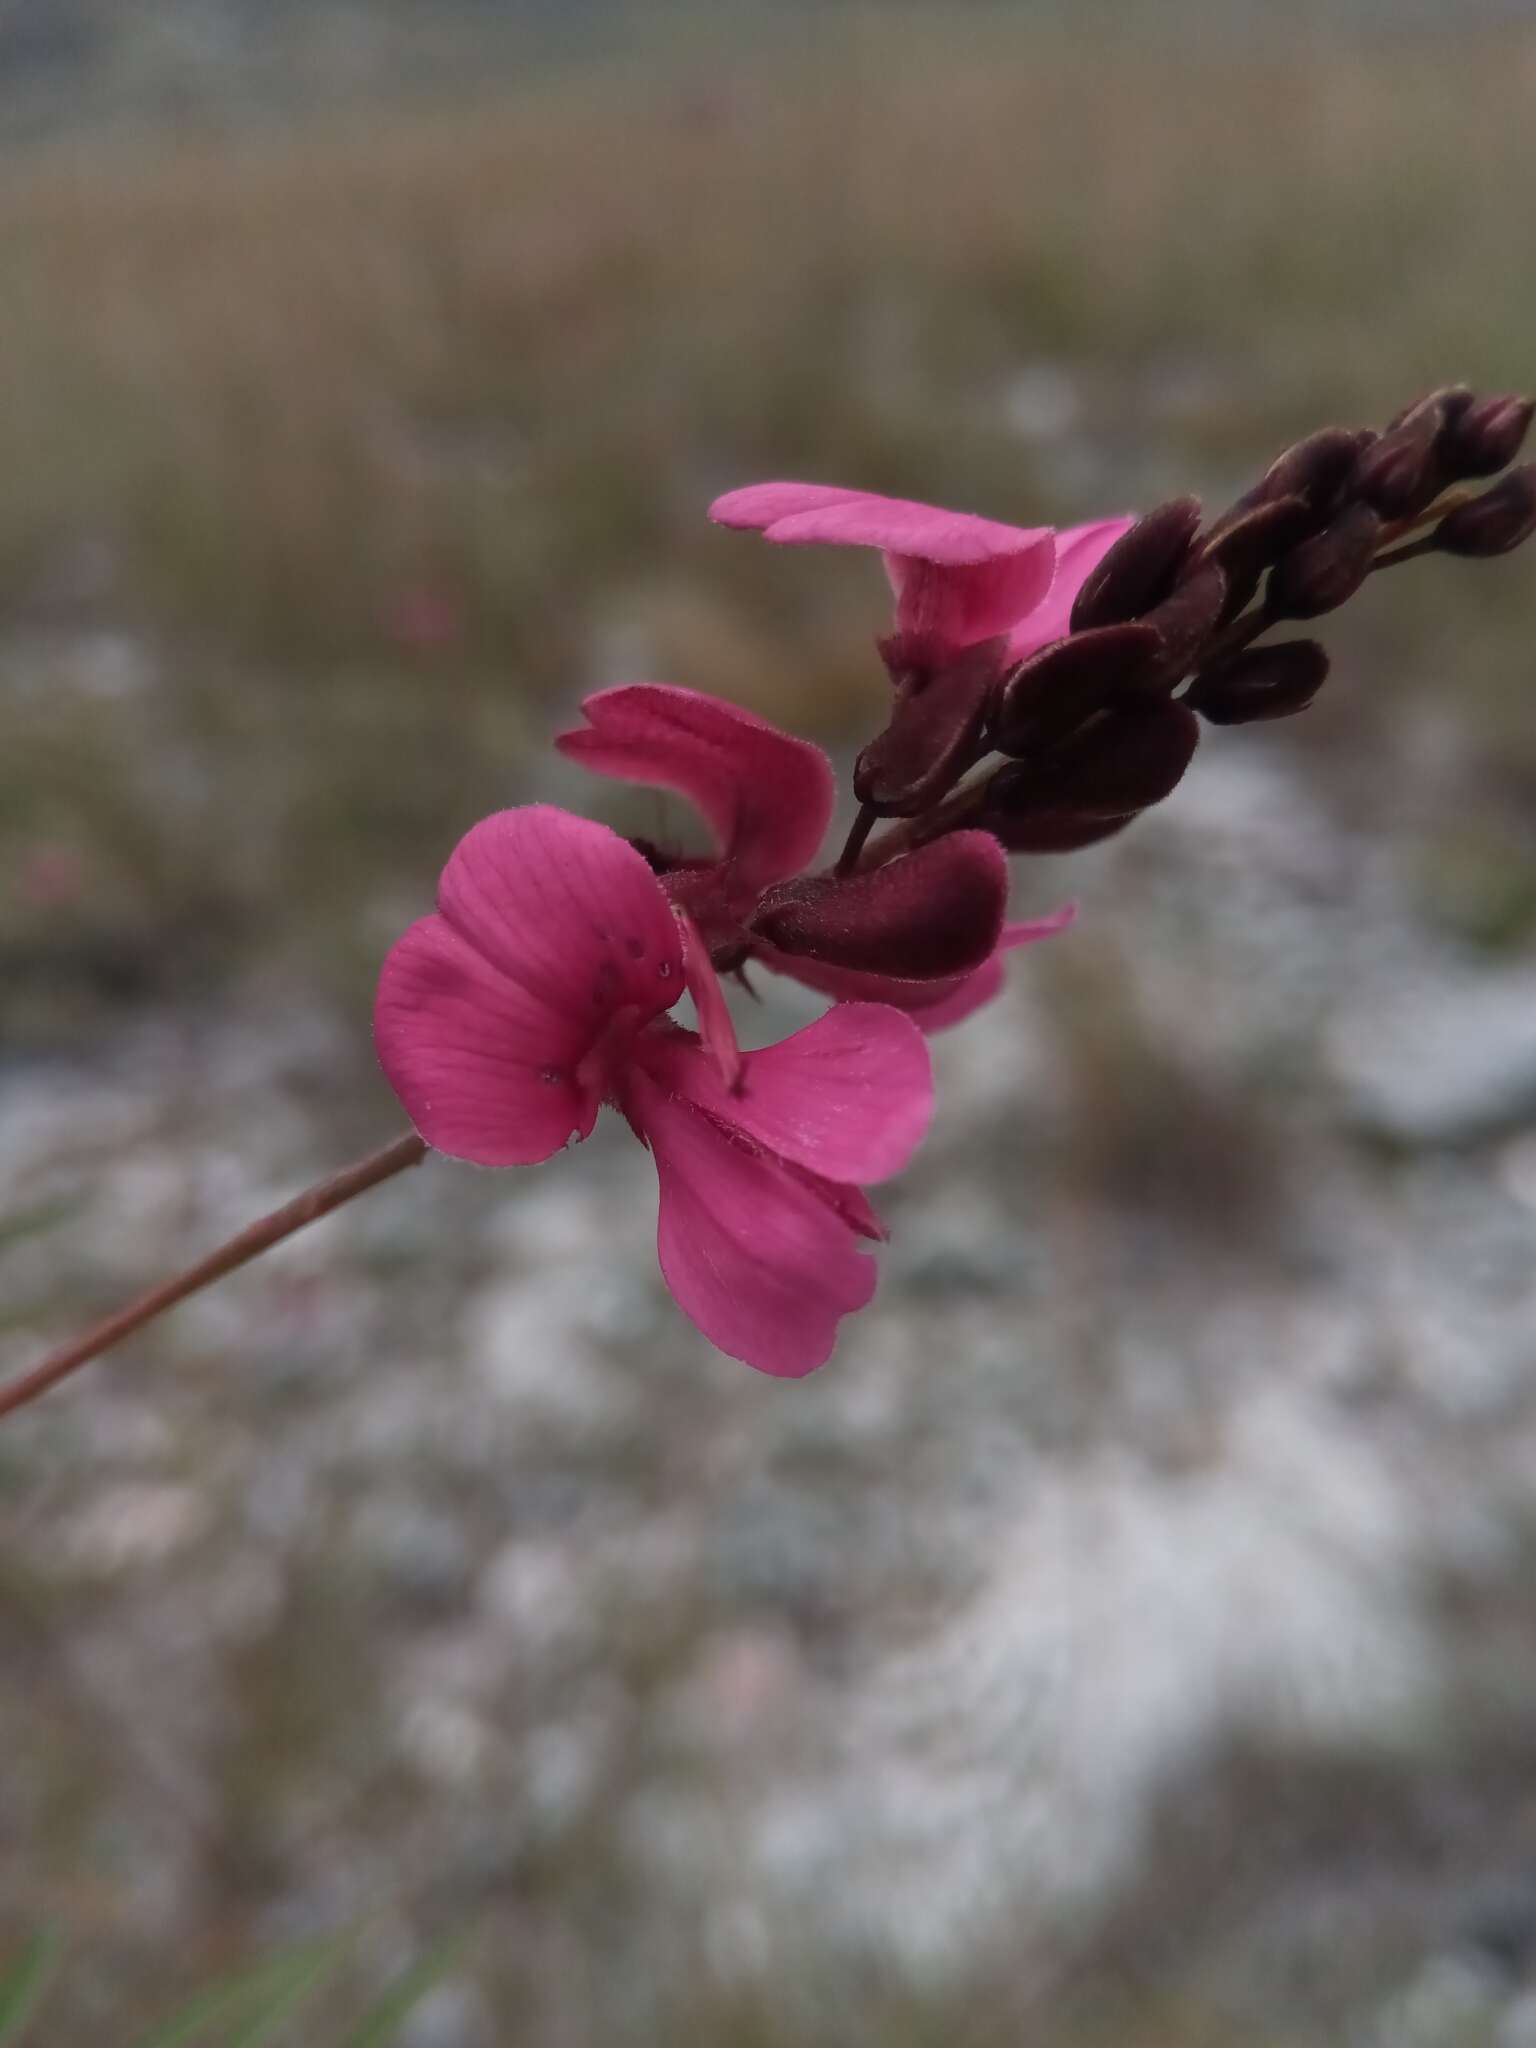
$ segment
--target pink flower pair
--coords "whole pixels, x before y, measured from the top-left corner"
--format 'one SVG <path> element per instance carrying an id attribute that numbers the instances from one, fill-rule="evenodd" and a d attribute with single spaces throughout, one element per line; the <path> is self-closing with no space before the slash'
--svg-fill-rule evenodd
<path id="1" fill-rule="evenodd" d="M 543 805 L 499 813 L 471 829 L 441 877 L 437 913 L 415 923 L 386 958 L 375 1011 L 379 1059 L 422 1136 L 442 1152 L 484 1165 L 534 1164 L 590 1132 L 603 1102 L 616 1107 L 654 1156 L 660 1184 L 658 1250 L 664 1278 L 685 1312 L 720 1349 L 776 1376 L 801 1376 L 830 1356 L 840 1317 L 871 1299 L 875 1267 L 859 1243 L 885 1235 L 862 1189 L 902 1169 L 928 1127 L 934 1089 L 922 1031 L 957 1022 L 1000 989 L 1005 952 L 1061 928 L 1071 914 L 1007 925 L 1005 856 L 988 834 L 962 831 L 875 868 L 842 876 L 810 873 L 830 823 L 836 789 L 823 752 L 720 700 L 661 685 L 626 685 L 587 699 L 586 726 L 556 743 L 597 773 L 678 791 L 695 803 L 716 836 L 713 856 L 690 860 L 630 845 L 606 828 Z M 1073 593 L 1125 522 L 1063 535 L 1059 567 L 1055 536 L 872 496 L 801 485 L 767 485 L 720 500 L 713 515 L 784 540 L 846 540 L 884 548 L 897 597 L 898 630 L 937 650 L 1062 633 Z M 741 1053 L 717 976 L 755 959 L 837 999 L 824 1017 L 771 1048 Z M 701 1030 L 684 1030 L 668 1014 L 686 989 Z"/>

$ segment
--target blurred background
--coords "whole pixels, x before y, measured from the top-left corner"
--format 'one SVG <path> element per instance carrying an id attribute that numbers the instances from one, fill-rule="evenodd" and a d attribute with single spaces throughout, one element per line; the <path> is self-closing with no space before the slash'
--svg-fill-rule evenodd
<path id="1" fill-rule="evenodd" d="M 878 1299 L 816 1379 L 773 1384 L 716 1355 L 674 1311 L 655 1272 L 652 1168 L 622 1130 L 526 1176 L 428 1164 L 183 1311 L 0 1431 L 0 1953 L 46 1925 L 66 1941 L 45 2035 L 53 2048 L 121 2042 L 199 1984 L 338 1928 L 352 1934 L 343 1979 L 282 2039 L 325 2047 L 369 1989 L 445 1934 L 464 1938 L 398 2037 L 409 2048 L 1024 2043 L 1046 2048 L 1529 2048 L 1536 2026 L 1536 594 L 1520 556 L 1379 578 L 1330 633 L 1335 676 L 1303 720 L 1208 737 L 1173 801 L 1100 850 L 1017 865 L 1020 910 L 1080 899 L 1078 930 L 1016 959 L 1007 998 L 942 1041 L 936 1135 L 883 1205 L 894 1228 Z M 649 832 L 680 822 L 649 797 L 582 782 L 547 746 L 589 688 L 641 676 L 712 689 L 847 751 L 882 718 L 885 590 L 871 557 L 775 550 L 706 524 L 710 496 L 741 481 L 805 474 L 1038 522 L 1072 522 L 1196 489 L 1218 506 L 1302 431 L 1383 420 L 1435 383 L 1529 389 L 1536 374 L 1536 20 L 1527 6 L 725 5 L 669 10 L 602 0 L 5 0 L 0 14 L 0 1365 L 7 1370 L 400 1125 L 368 1042 L 376 964 L 474 818 L 537 795 Z M 804 1015 L 779 991 L 753 1030 L 766 1039 Z"/>

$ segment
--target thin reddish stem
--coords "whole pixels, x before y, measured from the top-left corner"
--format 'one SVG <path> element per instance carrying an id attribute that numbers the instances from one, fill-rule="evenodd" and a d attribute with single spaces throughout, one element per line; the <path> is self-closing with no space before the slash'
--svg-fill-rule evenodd
<path id="1" fill-rule="evenodd" d="M 95 1324 L 76 1340 L 52 1352 L 34 1368 L 0 1389 L 0 1419 L 29 1404 L 62 1380 L 186 1298 L 216 1282 L 290 1236 L 401 1171 L 419 1164 L 429 1148 L 413 1131 L 399 1137 L 376 1152 L 320 1182 L 245 1228 L 196 1264 Z"/>
<path id="2" fill-rule="evenodd" d="M 857 866 L 870 832 L 877 821 L 877 812 L 867 804 L 862 806 L 855 819 L 833 870 L 834 875 L 841 877 L 853 872 Z"/>
<path id="3" fill-rule="evenodd" d="M 1437 551 L 1438 544 L 1434 533 L 1429 533 L 1418 539 L 1397 547 L 1377 554 L 1371 566 L 1373 572 L 1392 567 Z"/>

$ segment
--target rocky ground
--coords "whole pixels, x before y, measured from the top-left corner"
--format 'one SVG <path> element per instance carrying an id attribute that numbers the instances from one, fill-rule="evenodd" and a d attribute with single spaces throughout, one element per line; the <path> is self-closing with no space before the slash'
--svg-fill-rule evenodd
<path id="1" fill-rule="evenodd" d="M 199 1302 L 0 1433 L 0 1908 L 11 1925 L 58 1920 L 75 1941 L 70 2044 L 167 1986 L 316 1928 L 355 1923 L 381 1969 L 440 1925 L 475 1929 L 467 1960 L 414 2023 L 417 2048 L 697 2039 L 1063 2042 L 1517 2048 L 1536 2039 L 1536 1598 L 1536 968 L 1473 945 L 1424 856 L 1469 799 L 1430 728 L 1400 738 L 1414 781 L 1326 775 L 1279 739 L 1213 741 L 1176 801 L 1106 849 L 1030 872 L 1030 907 L 1077 892 L 1079 930 L 1018 960 L 1007 999 L 943 1041 L 937 1133 L 884 1206 L 894 1227 L 877 1302 L 813 1381 L 773 1384 L 713 1354 L 675 1314 L 655 1272 L 650 1162 L 621 1128 L 536 1172 L 491 1176 L 433 1161 Z M 314 1016 L 268 992 L 244 1012 L 137 1014 L 105 1051 L 15 1058 L 0 1078 L 9 1181 L 0 1360 L 6 1365 L 392 1128 L 358 1016 Z"/>

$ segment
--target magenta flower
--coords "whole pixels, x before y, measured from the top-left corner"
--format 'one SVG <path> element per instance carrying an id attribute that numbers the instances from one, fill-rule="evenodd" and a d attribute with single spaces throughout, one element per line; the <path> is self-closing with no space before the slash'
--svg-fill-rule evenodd
<path id="1" fill-rule="evenodd" d="M 786 544 L 825 543 L 866 546 L 880 550 L 897 599 L 896 629 L 909 654 L 919 645 L 930 655 L 939 650 L 954 652 L 1007 635 L 1010 661 L 1065 633 L 1072 600 L 1085 577 L 1134 520 L 1127 517 L 1097 521 L 1057 533 L 1049 528 L 1022 529 L 975 515 L 850 489 L 800 482 L 772 482 L 730 491 L 712 504 L 709 517 L 724 527 L 761 531 L 771 541 Z"/>
<path id="2" fill-rule="evenodd" d="M 988 833 L 962 830 L 875 869 L 842 877 L 803 873 L 817 858 L 834 806 L 832 766 L 821 750 L 726 702 L 674 686 L 631 683 L 595 693 L 583 702 L 587 726 L 557 736 L 557 749 L 601 775 L 673 790 L 692 799 L 713 829 L 718 850 L 703 859 L 646 849 L 665 893 L 698 926 L 717 969 L 734 971 L 754 959 L 840 1001 L 890 1003 L 930 1030 L 960 1021 L 1001 987 L 1003 952 L 1063 928 L 1071 909 L 1033 923 L 1005 926 L 1007 871 L 1003 851 Z"/>
<path id="3" fill-rule="evenodd" d="M 741 1053 L 702 939 L 639 853 L 605 827 L 543 805 L 499 813 L 475 826 L 458 845 L 441 877 L 437 913 L 415 922 L 386 957 L 375 1010 L 376 1041 L 382 1066 L 424 1140 L 443 1153 L 488 1166 L 536 1163 L 590 1133 L 603 1103 L 617 1107 L 655 1159 L 660 1183 L 658 1250 L 664 1278 L 683 1310 L 721 1350 L 775 1376 L 803 1376 L 831 1355 L 839 1318 L 869 1302 L 877 1275 L 857 1241 L 885 1235 L 861 1187 L 899 1171 L 924 1135 L 933 1103 L 930 1064 L 921 1033 L 896 1010 L 864 1003 L 842 1005 L 774 1047 Z M 703 1035 L 683 1029 L 666 1016 L 686 988 L 694 996 Z M 731 834 L 719 784 L 711 794 L 711 815 Z"/>
<path id="4" fill-rule="evenodd" d="M 759 530 L 774 542 L 854 544 L 880 549 L 897 599 L 895 630 L 879 646 L 896 693 L 887 727 L 860 753 L 853 784 L 860 803 L 876 815 L 916 816 L 931 808 L 983 752 L 987 716 L 1005 673 L 1026 655 L 1067 632 L 1072 602 L 1085 577 L 1133 521 L 1110 519 L 1056 534 L 1049 528 L 1021 529 L 966 513 L 822 485 L 777 482 L 729 492 L 711 506 L 711 517 L 726 526 Z"/>

